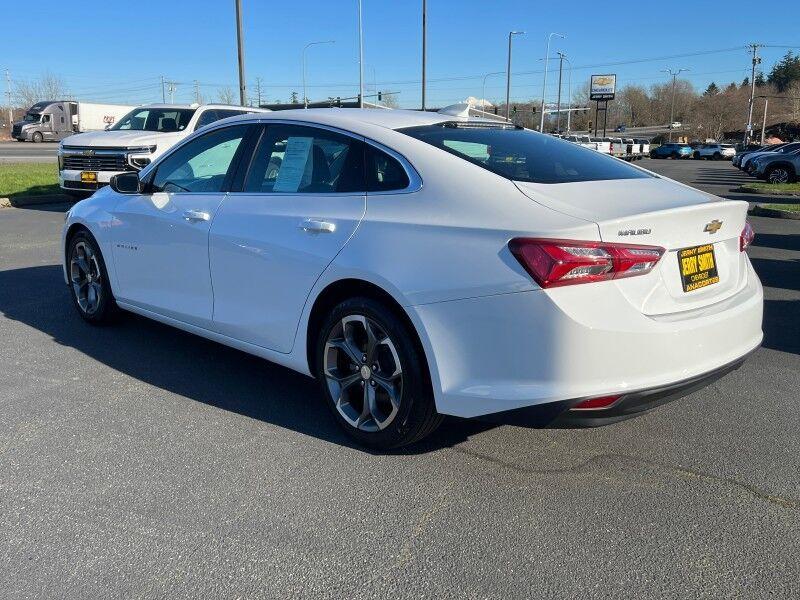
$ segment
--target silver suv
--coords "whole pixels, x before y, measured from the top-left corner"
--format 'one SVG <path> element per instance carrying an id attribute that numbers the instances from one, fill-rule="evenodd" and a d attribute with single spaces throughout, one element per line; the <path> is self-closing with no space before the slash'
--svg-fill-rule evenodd
<path id="1" fill-rule="evenodd" d="M 753 175 L 770 183 L 792 183 L 796 181 L 800 172 L 800 149 L 787 153 L 767 153 L 758 158 L 754 159 Z"/>
<path id="2" fill-rule="evenodd" d="M 736 153 L 734 145 L 730 144 L 724 144 L 712 143 L 710 144 L 703 144 L 695 149 L 692 158 L 699 159 L 723 160 L 721 159 L 731 160 Z"/>

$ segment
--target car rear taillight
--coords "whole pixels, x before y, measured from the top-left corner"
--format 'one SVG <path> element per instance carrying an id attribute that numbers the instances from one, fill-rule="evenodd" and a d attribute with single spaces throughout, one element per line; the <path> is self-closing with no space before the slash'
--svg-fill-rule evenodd
<path id="1" fill-rule="evenodd" d="M 744 228 L 740 236 L 740 251 L 745 251 L 752 243 L 755 237 L 755 233 L 750 223 L 746 221 Z"/>
<path id="2" fill-rule="evenodd" d="M 649 273 L 656 265 L 665 251 L 663 247 L 555 239 L 527 238 L 514 238 L 509 243 L 510 250 L 521 264 L 540 286 L 544 288 L 617 279 Z"/>
<path id="3" fill-rule="evenodd" d="M 612 395 L 585 400 L 573 406 L 571 410 L 594 410 L 607 409 L 614 405 L 621 396 L 619 395 Z"/>

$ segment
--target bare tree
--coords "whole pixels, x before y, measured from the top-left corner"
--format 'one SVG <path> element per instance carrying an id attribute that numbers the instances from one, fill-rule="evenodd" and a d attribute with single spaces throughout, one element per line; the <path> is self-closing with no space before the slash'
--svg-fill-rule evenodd
<path id="1" fill-rule="evenodd" d="M 218 101 L 223 104 L 234 104 L 234 97 L 233 92 L 230 87 L 226 87 L 218 89 Z"/>
<path id="2" fill-rule="evenodd" d="M 37 80 L 25 80 L 17 82 L 14 91 L 15 103 L 26 108 L 40 101 L 45 100 L 59 100 L 66 99 L 68 95 L 64 81 L 59 77 L 50 73 L 45 73 Z"/>

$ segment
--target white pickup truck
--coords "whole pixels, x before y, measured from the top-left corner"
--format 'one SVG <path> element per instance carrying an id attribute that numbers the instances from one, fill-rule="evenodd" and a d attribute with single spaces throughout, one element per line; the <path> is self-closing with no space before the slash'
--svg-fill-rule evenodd
<path id="1" fill-rule="evenodd" d="M 592 140 L 589 135 L 582 135 L 572 134 L 564 137 L 566 140 L 577 144 L 581 146 L 596 150 L 598 149 L 596 142 Z"/>
<path id="2" fill-rule="evenodd" d="M 266 109 L 216 104 L 199 105 L 153 104 L 134 108 L 107 130 L 72 135 L 60 143 L 58 152 L 59 186 L 71 195 L 84 196 L 109 183 L 112 176 L 125 171 L 139 171 L 170 148 L 200 128 L 221 119 L 246 113 L 270 112 Z"/>

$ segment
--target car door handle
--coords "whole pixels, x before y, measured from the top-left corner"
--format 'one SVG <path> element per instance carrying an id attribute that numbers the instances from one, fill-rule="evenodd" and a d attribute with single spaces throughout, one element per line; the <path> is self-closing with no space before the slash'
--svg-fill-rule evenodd
<path id="1" fill-rule="evenodd" d="M 188 221 L 210 221 L 210 213 L 197 210 L 186 210 L 183 214 L 184 219 Z"/>
<path id="2" fill-rule="evenodd" d="M 305 219 L 300 223 L 299 228 L 300 228 L 307 232 L 316 232 L 320 233 L 324 232 L 331 233 L 335 231 L 336 225 L 333 223 L 325 221 L 313 219 Z"/>

